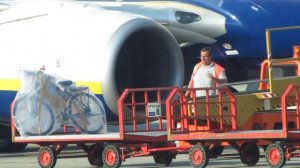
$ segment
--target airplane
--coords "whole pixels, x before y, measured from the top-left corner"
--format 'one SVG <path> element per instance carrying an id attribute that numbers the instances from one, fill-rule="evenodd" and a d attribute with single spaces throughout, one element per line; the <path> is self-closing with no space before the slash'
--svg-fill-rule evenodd
<path id="1" fill-rule="evenodd" d="M 0 5 L 0 36 L 1 56 L 5 62 L 0 65 L 0 151 L 19 151 L 25 148 L 26 144 L 13 144 L 10 140 L 10 105 L 20 85 L 17 72 L 21 69 L 31 69 L 35 70 L 42 66 L 46 66 L 46 72 L 59 75 L 74 81 L 88 85 L 91 89 L 104 104 L 108 120 L 115 120 L 117 115 L 116 102 L 118 97 L 125 88 L 172 86 L 182 87 L 189 79 L 194 65 L 198 60 L 199 50 L 206 45 L 214 48 L 214 60 L 226 68 L 226 73 L 230 82 L 249 79 L 258 77 L 258 68 L 262 60 L 266 58 L 265 37 L 265 28 L 300 25 L 300 17 L 297 13 L 300 2 L 292 0 L 237 0 L 233 1 L 227 0 L 183 0 L 167 1 L 131 0 L 103 1 L 97 0 L 91 1 L 80 0 L 78 1 L 51 1 L 35 2 L 3 1 Z M 296 41 L 295 32 L 284 32 L 279 34 L 272 34 L 273 41 L 272 45 L 273 57 L 278 58 L 292 56 L 291 46 L 297 45 Z"/>
<path id="2" fill-rule="evenodd" d="M 89 2 L 100 6 L 108 10 L 112 10 L 128 12 L 142 15 L 153 19 L 166 27 L 175 37 L 182 49 L 184 56 L 186 68 L 186 74 L 191 74 L 194 65 L 200 49 L 205 46 L 209 45 L 215 49 L 214 60 L 226 69 L 229 80 L 233 82 L 258 78 L 258 69 L 262 60 L 266 58 L 266 53 L 265 30 L 268 28 L 291 26 L 299 25 L 300 21 L 300 17 L 297 12 L 298 1 L 292 0 L 285 1 L 283 0 L 239 0 L 235 1 L 227 0 L 186 0 L 164 1 L 156 1 L 142 0 L 144 1 L 128 0 L 118 2 L 79 0 L 82 2 Z M 297 40 L 294 36 L 295 32 L 285 32 L 275 33 L 272 35 L 273 43 L 272 52 L 274 58 L 280 58 L 292 55 L 292 45 L 298 45 Z M 189 81 L 190 76 L 186 75 L 185 81 Z M 293 30 L 297 33 L 300 33 L 298 30 Z"/>

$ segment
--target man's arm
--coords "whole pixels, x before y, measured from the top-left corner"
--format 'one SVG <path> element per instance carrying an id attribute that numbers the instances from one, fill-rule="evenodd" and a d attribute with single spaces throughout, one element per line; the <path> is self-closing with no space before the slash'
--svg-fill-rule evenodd
<path id="1" fill-rule="evenodd" d="M 208 74 L 208 77 L 215 82 L 219 84 L 226 83 L 227 82 L 227 78 L 225 72 L 226 71 L 222 71 L 219 76 L 219 78 L 214 77 L 212 74 Z"/>
<path id="2" fill-rule="evenodd" d="M 188 88 L 192 88 L 193 86 L 194 80 L 193 82 L 194 79 L 193 78 L 195 74 L 199 69 L 201 65 L 199 62 L 198 64 L 196 64 L 193 70 L 193 72 L 191 76 L 191 78 L 187 87 Z M 190 91 L 186 91 L 185 96 L 187 96 L 185 97 L 190 96 Z"/>
<path id="3" fill-rule="evenodd" d="M 219 84 L 224 83 L 228 82 L 227 81 L 227 79 L 222 79 L 214 77 L 210 78 L 217 83 Z"/>
<path id="4" fill-rule="evenodd" d="M 192 88 L 193 86 L 193 75 L 191 79 L 192 80 L 190 80 L 188 85 L 187 88 Z M 190 96 L 190 91 L 186 91 L 185 95 L 186 97 Z"/>

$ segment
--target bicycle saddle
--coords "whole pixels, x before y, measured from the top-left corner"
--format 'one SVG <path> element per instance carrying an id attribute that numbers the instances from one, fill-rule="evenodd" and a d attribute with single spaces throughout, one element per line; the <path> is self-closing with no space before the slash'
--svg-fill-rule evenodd
<path id="1" fill-rule="evenodd" d="M 65 87 L 67 86 L 71 86 L 73 83 L 73 81 L 69 80 L 62 80 L 64 81 L 60 81 L 57 83 Z"/>
<path id="2" fill-rule="evenodd" d="M 86 86 L 80 86 L 78 87 L 72 87 L 68 88 L 68 91 L 73 92 L 78 92 L 79 91 L 80 92 L 88 90 L 88 87 Z"/>

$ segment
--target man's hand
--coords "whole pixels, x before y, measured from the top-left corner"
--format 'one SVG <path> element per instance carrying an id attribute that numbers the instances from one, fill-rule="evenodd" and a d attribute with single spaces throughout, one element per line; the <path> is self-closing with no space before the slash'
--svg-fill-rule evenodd
<path id="1" fill-rule="evenodd" d="M 185 95 L 186 97 L 190 96 L 190 91 L 186 91 Z"/>
<path id="2" fill-rule="evenodd" d="M 211 73 L 207 73 L 207 77 L 211 80 L 218 83 L 218 79 L 214 77 L 213 76 Z"/>

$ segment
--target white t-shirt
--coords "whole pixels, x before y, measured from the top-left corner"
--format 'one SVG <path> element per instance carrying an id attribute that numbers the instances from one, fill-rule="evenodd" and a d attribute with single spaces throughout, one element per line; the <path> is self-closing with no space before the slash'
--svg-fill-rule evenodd
<path id="1" fill-rule="evenodd" d="M 214 77 L 216 77 L 216 76 L 214 68 L 215 64 L 213 62 L 212 64 L 208 66 L 202 65 L 201 66 L 195 74 L 194 77 L 194 88 L 212 87 L 216 86 L 216 83 L 208 77 L 208 74 L 210 74 Z M 198 97 L 200 96 L 204 96 L 206 95 L 205 90 L 197 90 L 196 92 L 196 96 Z M 226 71 L 222 71 L 219 75 L 219 79 L 227 79 L 225 72 Z M 216 90 L 209 90 L 209 95 L 216 95 Z"/>

